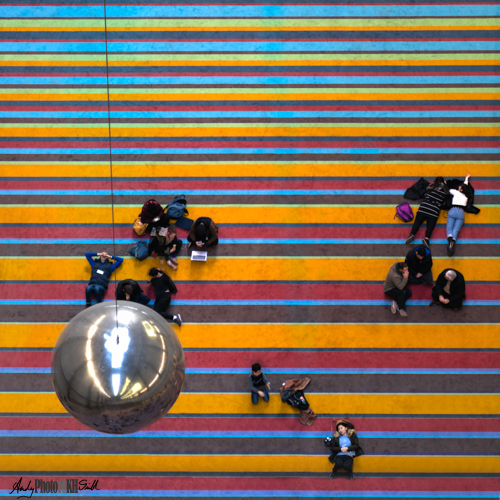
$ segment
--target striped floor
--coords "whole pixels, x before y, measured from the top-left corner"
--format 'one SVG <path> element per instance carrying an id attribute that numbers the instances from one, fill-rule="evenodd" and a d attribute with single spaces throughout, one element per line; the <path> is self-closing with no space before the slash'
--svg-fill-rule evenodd
<path id="1" fill-rule="evenodd" d="M 102 498 L 350 498 L 498 499 L 500 490 L 500 136 L 499 1 L 288 0 L 175 0 L 71 0 L 4 0 L 0 16 L 0 498 L 13 498 L 16 483 L 29 490 L 39 480 L 77 479 L 99 487 L 78 494 Z M 50 387 L 50 350 L 66 322 L 83 309 L 89 269 L 83 253 L 103 250 L 123 256 L 137 238 L 130 227 L 143 202 L 153 196 L 165 205 L 176 194 L 186 194 L 191 218 L 208 215 L 220 225 L 220 244 L 206 264 L 192 263 L 182 254 L 178 271 L 170 273 L 180 289 L 171 306 L 186 322 L 177 331 L 186 352 L 186 382 L 180 398 L 166 418 L 134 436 L 110 436 L 91 431 L 66 414 Z M 434 276 L 449 266 L 460 270 L 467 280 L 467 301 L 458 313 L 429 307 L 431 286 L 414 287 L 407 320 L 392 315 L 381 285 L 390 265 L 406 255 L 409 226 L 392 218 L 406 188 L 422 177 L 461 178 L 470 171 L 480 214 L 467 215 L 454 258 L 446 257 L 446 215 L 442 213 L 433 237 Z M 355 460 L 356 481 L 328 480 L 329 464 L 322 441 L 330 432 L 331 418 L 347 415 L 355 421 L 366 455 Z M 294 410 L 281 403 L 275 391 L 283 380 L 304 376 L 313 379 L 306 396 L 319 416 L 313 427 L 302 427 Z M 274 387 L 269 404 L 252 405 L 247 390 L 249 366 L 260 361 Z M 117 279 L 134 278 L 146 287 L 147 270 L 158 261 L 125 258 Z M 42 493 L 40 489 L 32 495 L 73 499 L 72 493 Z"/>

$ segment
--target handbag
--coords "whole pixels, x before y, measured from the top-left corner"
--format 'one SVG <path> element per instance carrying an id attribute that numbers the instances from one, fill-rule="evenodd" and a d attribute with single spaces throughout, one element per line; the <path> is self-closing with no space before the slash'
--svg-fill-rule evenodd
<path id="1" fill-rule="evenodd" d="M 140 216 L 134 222 L 133 228 L 136 234 L 140 236 L 141 236 L 146 232 L 148 225 L 147 223 L 143 223 L 142 224 Z"/>

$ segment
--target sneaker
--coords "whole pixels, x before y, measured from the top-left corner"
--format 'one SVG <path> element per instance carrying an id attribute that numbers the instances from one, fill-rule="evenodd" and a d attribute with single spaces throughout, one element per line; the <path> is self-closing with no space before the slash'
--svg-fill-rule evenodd
<path id="1" fill-rule="evenodd" d="M 415 235 L 411 234 L 410 235 L 407 239 L 406 238 L 405 244 L 409 244 L 410 243 L 415 239 Z"/>
<path id="2" fill-rule="evenodd" d="M 429 250 L 430 250 L 430 242 L 428 238 L 424 238 L 422 241 L 423 245 Z"/>
<path id="3" fill-rule="evenodd" d="M 396 313 L 398 309 L 398 307 L 396 301 L 393 300 L 391 303 L 391 310 L 392 314 L 396 314 Z"/>
<path id="4" fill-rule="evenodd" d="M 174 315 L 173 320 L 173 322 L 177 324 L 180 328 L 182 325 L 182 319 L 180 314 L 178 315 Z"/>
<path id="5" fill-rule="evenodd" d="M 334 480 L 335 478 L 335 473 L 332 471 L 330 474 L 329 478 L 330 480 Z"/>
<path id="6" fill-rule="evenodd" d="M 408 317 L 408 316 L 407 312 L 403 309 L 399 309 L 399 311 L 400 315 L 404 318 Z"/>
<path id="7" fill-rule="evenodd" d="M 454 255 L 455 251 L 455 247 L 456 241 L 453 239 L 452 239 L 449 245 L 449 255 L 450 257 Z"/>
<path id="8" fill-rule="evenodd" d="M 350 478 L 351 482 L 352 481 L 354 480 L 354 475 L 355 474 L 351 473 Z"/>

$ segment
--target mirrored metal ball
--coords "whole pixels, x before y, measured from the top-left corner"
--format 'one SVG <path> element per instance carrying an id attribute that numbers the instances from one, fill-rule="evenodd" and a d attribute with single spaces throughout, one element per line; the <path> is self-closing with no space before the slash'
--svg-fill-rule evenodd
<path id="1" fill-rule="evenodd" d="M 80 313 L 68 323 L 61 333 L 53 350 L 51 366 L 53 387 L 60 401 L 70 414 L 89 428 L 106 433 L 119 434 L 133 433 L 153 423 L 165 415 L 174 404 L 181 391 L 185 373 L 185 361 L 182 346 L 173 328 L 158 314 L 146 306 L 126 301 L 115 301 L 97 304 Z"/>

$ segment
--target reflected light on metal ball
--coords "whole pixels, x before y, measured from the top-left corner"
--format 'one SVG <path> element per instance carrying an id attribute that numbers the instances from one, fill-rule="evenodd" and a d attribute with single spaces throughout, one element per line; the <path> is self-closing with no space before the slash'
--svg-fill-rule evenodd
<path id="1" fill-rule="evenodd" d="M 128 301 L 114 301 L 97 304 L 83 311 L 70 321 L 60 334 L 53 351 L 51 366 L 53 387 L 60 401 L 70 414 L 87 427 L 102 432 L 116 434 L 132 433 L 150 425 L 165 415 L 176 401 L 181 391 L 185 374 L 185 361 L 182 346 L 173 328 L 158 314 L 148 307 Z"/>

